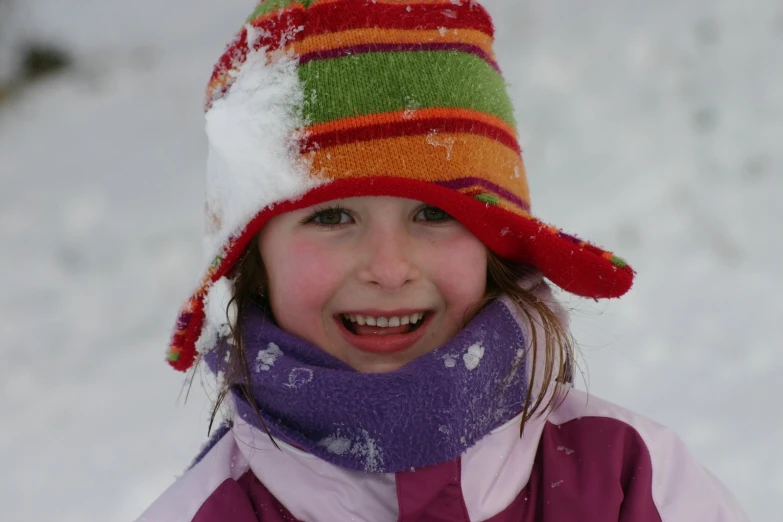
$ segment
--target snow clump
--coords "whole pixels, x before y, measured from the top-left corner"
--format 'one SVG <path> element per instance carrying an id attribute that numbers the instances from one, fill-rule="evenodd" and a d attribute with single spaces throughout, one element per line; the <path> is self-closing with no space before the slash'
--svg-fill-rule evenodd
<path id="1" fill-rule="evenodd" d="M 268 371 L 278 358 L 283 355 L 283 354 L 279 347 L 274 343 L 269 343 L 268 348 L 259 352 L 256 359 L 256 372 L 264 371 Z"/>
<path id="2" fill-rule="evenodd" d="M 367 430 L 360 430 L 360 433 L 353 438 L 344 436 L 339 432 L 323 439 L 319 441 L 318 445 L 325 448 L 328 452 L 338 455 L 344 455 L 349 454 L 361 459 L 367 472 L 381 472 L 384 462 L 382 452 L 376 440 L 372 438 Z"/>
<path id="3" fill-rule="evenodd" d="M 463 360 L 466 367 L 470 372 L 479 365 L 480 361 L 483 357 L 485 350 L 483 346 L 479 343 L 471 345 L 463 356 Z"/>
<path id="4" fill-rule="evenodd" d="M 232 238 L 236 237 L 258 212 L 274 203 L 297 198 L 324 182 L 311 174 L 311 163 L 306 156 L 300 154 L 300 146 L 306 124 L 302 112 L 305 94 L 297 72 L 298 62 L 296 56 L 282 49 L 268 52 L 266 46 L 249 52 L 245 61 L 234 74 L 234 81 L 226 94 L 214 102 L 206 114 L 206 131 L 209 147 L 207 165 L 207 209 L 213 223 L 204 244 L 206 259 L 211 263 L 216 256 L 224 255 L 223 248 Z M 260 32 L 247 25 L 248 48 L 255 49 Z"/>
<path id="5" fill-rule="evenodd" d="M 194 345 L 199 354 L 205 354 L 214 348 L 221 337 L 230 340 L 231 334 L 230 324 L 234 324 L 237 316 L 236 303 L 230 303 L 232 296 L 232 283 L 228 278 L 222 277 L 213 283 L 204 299 L 205 322 L 200 336 Z"/>

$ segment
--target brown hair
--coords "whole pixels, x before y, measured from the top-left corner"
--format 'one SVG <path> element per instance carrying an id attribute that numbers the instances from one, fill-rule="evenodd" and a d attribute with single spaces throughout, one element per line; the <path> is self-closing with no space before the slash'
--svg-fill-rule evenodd
<path id="1" fill-rule="evenodd" d="M 546 412 L 560 397 L 551 393 L 547 402 L 543 404 L 552 382 L 570 382 L 572 378 L 571 372 L 574 362 L 574 342 L 568 328 L 548 305 L 532 292 L 519 286 L 519 281 L 535 272 L 533 267 L 508 262 L 488 250 L 488 260 L 485 296 L 468 310 L 463 321 L 463 327 L 488 304 L 505 294 L 514 304 L 532 332 L 538 326 L 543 335 L 530 335 L 529 346 L 523 347 L 529 355 L 532 351 L 532 369 L 540 368 L 538 359 L 541 355 L 538 344 L 544 338 L 542 372 L 533 371 L 528 386 L 522 417 L 520 433 L 524 430 L 525 423 L 538 413 Z M 222 346 L 231 353 L 219 355 L 230 359 L 211 415 L 210 429 L 225 398 L 235 386 L 253 408 L 266 429 L 249 388 L 251 379 L 249 366 L 247 362 L 241 320 L 250 306 L 259 306 L 271 314 L 267 289 L 268 280 L 259 249 L 254 239 L 232 271 L 233 296 L 228 306 L 236 306 L 236 320 L 230 324 L 233 341 Z M 534 393 L 538 387 L 541 393 Z"/>

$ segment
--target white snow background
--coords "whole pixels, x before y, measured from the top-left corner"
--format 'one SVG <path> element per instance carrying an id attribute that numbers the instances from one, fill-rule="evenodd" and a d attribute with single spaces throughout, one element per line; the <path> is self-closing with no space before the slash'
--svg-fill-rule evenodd
<path id="1" fill-rule="evenodd" d="M 569 299 L 592 393 L 631 408 L 677 430 L 702 462 L 734 491 L 754 522 L 778 522 L 783 512 L 783 415 L 780 386 L 783 363 L 783 232 L 783 4 L 778 0 L 548 0 L 486 0 L 497 24 L 499 57 L 514 98 L 536 212 L 545 219 L 619 252 L 639 271 L 634 291 L 618 302 L 598 303 Z M 76 57 L 76 68 L 32 87 L 0 110 L 0 518 L 4 521 L 132 521 L 187 466 L 205 438 L 209 403 L 198 382 L 186 406 L 176 404 L 183 378 L 162 361 L 177 309 L 200 276 L 205 147 L 201 106 L 211 66 L 252 8 L 252 0 L 103 0 L 30 0 L 16 3 L 22 11 L 15 29 L 66 45 Z"/>

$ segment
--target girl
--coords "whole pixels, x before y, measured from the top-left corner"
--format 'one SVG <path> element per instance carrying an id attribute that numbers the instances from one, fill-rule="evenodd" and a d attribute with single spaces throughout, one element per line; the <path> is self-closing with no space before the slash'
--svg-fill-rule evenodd
<path id="1" fill-rule="evenodd" d="M 210 261 L 202 283 L 181 311 L 167 360 L 183 372 L 201 360 L 221 383 L 217 404 L 229 417 L 192 466 L 139 520 L 148 521 L 379 522 L 746 521 L 730 492 L 695 461 L 675 435 L 659 425 L 572 388 L 573 346 L 564 309 L 552 299 L 547 280 L 574 294 L 597 299 L 619 297 L 629 290 L 635 273 L 622 259 L 536 220 L 530 213 L 529 195 L 510 102 L 493 50 L 493 26 L 485 10 L 473 0 L 268 0 L 260 3 L 218 62 L 208 88 L 206 127 L 209 142 L 206 252 Z"/>

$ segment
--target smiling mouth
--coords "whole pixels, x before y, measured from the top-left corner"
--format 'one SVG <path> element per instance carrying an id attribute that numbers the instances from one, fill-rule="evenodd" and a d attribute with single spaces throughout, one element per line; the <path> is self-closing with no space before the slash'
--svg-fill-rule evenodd
<path id="1" fill-rule="evenodd" d="M 361 351 L 377 354 L 390 354 L 405 351 L 417 345 L 423 338 L 435 319 L 435 312 L 416 312 L 407 316 L 385 317 L 373 317 L 354 314 L 341 314 L 335 316 L 335 320 L 344 339 L 352 346 Z"/>
<path id="2" fill-rule="evenodd" d="M 421 312 L 419 313 L 406 316 L 401 319 L 396 317 L 390 319 L 382 317 L 376 318 L 366 318 L 359 316 L 345 314 L 341 314 L 340 318 L 345 329 L 352 334 L 358 336 L 379 336 L 404 335 L 412 333 L 421 328 L 431 314 L 430 312 Z"/>

